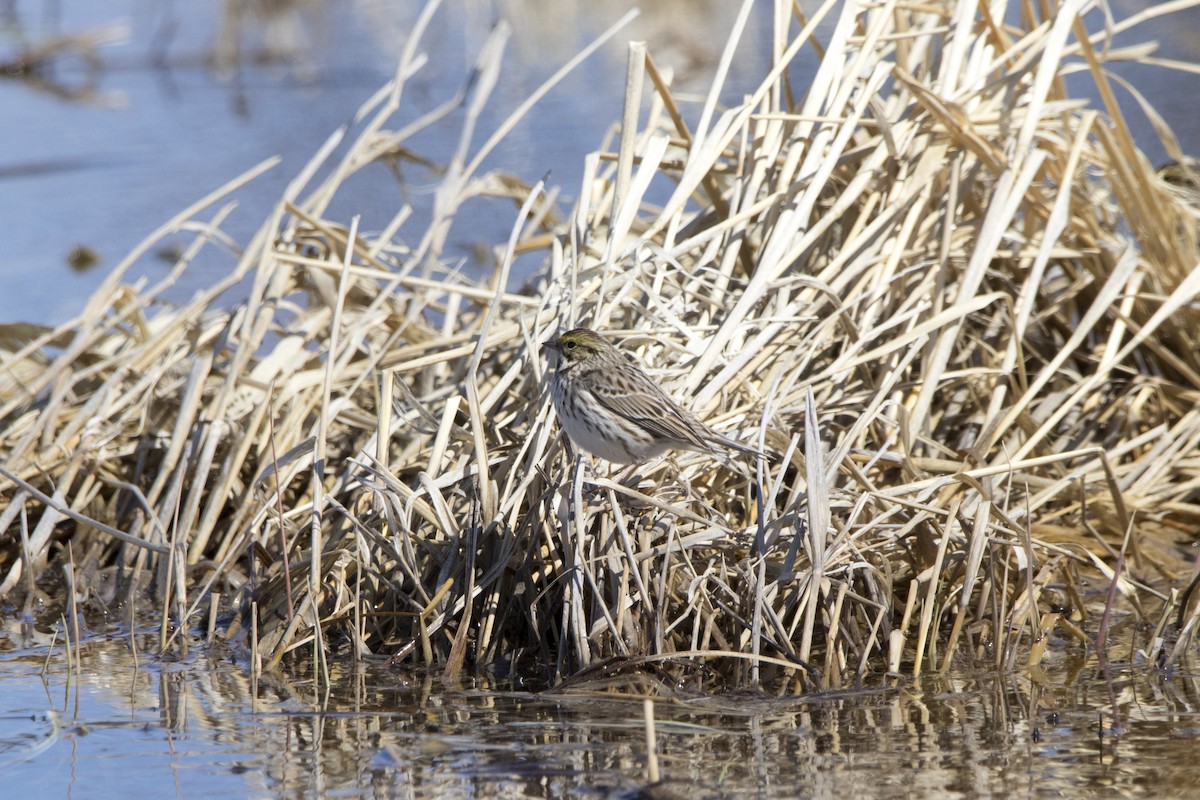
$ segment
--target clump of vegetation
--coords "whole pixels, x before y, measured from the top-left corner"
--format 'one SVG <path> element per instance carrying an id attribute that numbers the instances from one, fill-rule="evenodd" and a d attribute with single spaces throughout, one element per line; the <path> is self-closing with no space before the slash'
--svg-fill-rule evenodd
<path id="1" fill-rule="evenodd" d="M 412 119 L 402 99 L 420 69 L 421 17 L 393 80 L 299 175 L 225 281 L 177 308 L 159 297 L 218 230 L 230 206 L 206 213 L 257 170 L 184 211 L 136 250 L 74 321 L 54 331 L 11 330 L 0 378 L 3 496 L 0 595 L 35 592 L 33 581 L 64 560 L 107 602 L 160 607 L 178 630 L 203 622 L 215 598 L 232 612 L 215 633 L 252 646 L 257 664 L 341 652 L 438 666 L 452 676 L 468 664 L 545 664 L 562 677 L 605 667 L 689 669 L 703 687 L 842 685 L 869 671 L 923 672 L 968 656 L 1010 667 L 1037 660 L 1054 639 L 1101 649 L 1113 612 L 1132 612 L 1156 625 L 1146 655 L 1166 660 L 1182 656 L 1198 606 L 1180 602 L 1188 567 L 1172 547 L 1200 521 L 1200 367 L 1196 207 L 1161 183 L 1132 140 L 1103 67 L 1115 26 L 1096 34 L 1063 12 L 1043 21 L 1026 5 L 1014 27 L 981 4 L 972 19 L 933 6 L 823 7 L 812 20 L 777 2 L 769 72 L 754 93 L 726 109 L 719 104 L 727 58 L 692 123 L 650 54 L 634 44 L 620 144 L 590 159 L 575 208 L 558 223 L 552 191 L 479 169 L 508 126 L 474 152 L 465 142 L 440 180 L 429 225 L 410 232 L 407 206 L 380 232 L 327 213 L 346 180 L 376 163 L 409 160 L 408 140 L 448 113 L 470 128 L 500 69 L 499 46 L 484 49 L 470 103 Z M 686 452 L 621 475 L 573 462 L 553 419 L 541 340 L 576 324 L 603 331 L 649 366 L 667 391 L 721 432 L 775 453 L 763 463 Z M 478 195 L 511 198 L 521 209 L 490 279 L 473 283 L 446 263 L 445 242 L 461 204 Z M 150 288 L 120 284 L 125 267 L 183 228 L 197 233 L 171 277 Z M 1083 67 L 1101 90 L 1103 110 L 1064 95 L 1063 72 Z M 536 279 L 515 290 L 513 259 L 542 254 Z M 217 298 L 245 278 L 249 297 L 229 310 Z M 731 33 L 730 54 L 744 36 L 744 15 Z M 801 81 L 799 58 L 820 59 Z"/>

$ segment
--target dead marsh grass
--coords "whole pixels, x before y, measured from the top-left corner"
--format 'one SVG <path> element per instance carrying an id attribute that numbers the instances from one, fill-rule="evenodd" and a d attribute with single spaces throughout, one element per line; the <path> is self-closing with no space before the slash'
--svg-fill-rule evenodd
<path id="1" fill-rule="evenodd" d="M 727 58 L 692 124 L 646 48 L 630 46 L 626 117 L 615 149 L 590 155 L 575 208 L 558 222 L 554 190 L 479 170 L 508 125 L 474 148 L 466 135 L 438 184 L 431 223 L 410 231 L 408 206 L 379 232 L 325 214 L 342 183 L 380 161 L 409 159 L 408 139 L 443 118 L 456 116 L 468 132 L 501 73 L 503 26 L 480 54 L 473 91 L 418 119 L 406 113 L 403 93 L 428 59 L 417 24 L 392 81 L 313 157 L 221 284 L 176 307 L 160 297 L 199 249 L 219 240 L 231 193 L 272 164 L 263 164 L 170 220 L 122 264 L 76 320 L 54 331 L 8 328 L 0 377 L 2 479 L 0 596 L 33 595 L 34 581 L 66 561 L 111 604 L 161 610 L 164 647 L 187 647 L 180 630 L 204 623 L 212 605 L 231 609 L 214 633 L 248 645 L 256 669 L 292 656 L 380 655 L 439 667 L 452 677 L 467 665 L 529 660 L 570 676 L 602 667 L 703 663 L 719 687 L 843 685 L 866 671 L 929 672 L 965 655 L 1008 668 L 1037 662 L 1050 640 L 1103 648 L 1110 611 L 1127 610 L 1154 625 L 1146 655 L 1157 663 L 1183 658 L 1198 614 L 1180 547 L 1146 545 L 1191 534 L 1200 518 L 1200 278 L 1194 209 L 1159 180 L 1130 137 L 1103 66 L 1123 25 L 1076 19 L 1079 4 L 1019 7 L 1019 27 L 981 5 L 824 4 L 810 20 L 777 2 L 773 68 L 753 95 L 728 108 L 718 103 Z M 723 433 L 762 443 L 779 456 L 757 468 L 689 453 L 648 465 L 629 483 L 584 474 L 568 457 L 548 404 L 543 338 L 578 323 L 606 331 L 650 364 L 668 389 Z M 475 196 L 508 197 L 518 208 L 510 241 L 496 244 L 496 274 L 481 283 L 465 279 L 445 253 L 457 209 Z M 123 286 L 121 273 L 170 232 L 196 235 L 171 276 L 154 286 Z M 1088 69 L 1107 105 L 1096 110 L 1062 93 L 1066 69 Z M 516 255 L 541 254 L 544 267 L 525 287 L 511 275 Z M 806 84 L 789 69 L 800 53 L 818 52 L 821 66 Z M 1098 605 L 1080 575 L 1101 576 L 1117 590 Z M 248 296 L 231 310 L 216 300 L 244 280 Z M 833 21 L 825 41 L 811 38 L 818 21 Z"/>

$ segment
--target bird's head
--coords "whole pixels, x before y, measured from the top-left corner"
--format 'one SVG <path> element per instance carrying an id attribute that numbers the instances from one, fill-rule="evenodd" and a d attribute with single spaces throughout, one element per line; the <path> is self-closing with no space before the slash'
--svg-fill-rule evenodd
<path id="1" fill-rule="evenodd" d="M 578 328 L 566 332 L 543 343 L 543 347 L 557 352 L 562 362 L 566 365 L 596 360 L 602 358 L 613 346 L 592 330 L 582 328 Z"/>

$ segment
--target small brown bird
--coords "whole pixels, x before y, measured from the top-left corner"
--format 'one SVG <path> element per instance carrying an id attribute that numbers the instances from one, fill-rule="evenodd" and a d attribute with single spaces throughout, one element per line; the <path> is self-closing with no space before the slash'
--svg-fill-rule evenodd
<path id="1" fill-rule="evenodd" d="M 620 464 L 641 463 L 673 448 L 713 454 L 719 446 L 762 458 L 757 450 L 718 434 L 676 403 L 635 363 L 593 330 L 578 328 L 544 342 L 543 346 L 558 353 L 559 363 L 551 387 L 554 406 L 561 424 L 571 442 L 577 447 L 603 459 Z"/>

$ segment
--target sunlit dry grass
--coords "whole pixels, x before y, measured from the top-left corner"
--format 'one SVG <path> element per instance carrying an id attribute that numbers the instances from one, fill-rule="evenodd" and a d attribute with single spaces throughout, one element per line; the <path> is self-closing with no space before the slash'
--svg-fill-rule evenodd
<path id="1" fill-rule="evenodd" d="M 9 330 L 0 381 L 3 493 L 0 595 L 32 594 L 32 578 L 69 559 L 111 604 L 164 609 L 164 646 L 185 646 L 179 625 L 204 625 L 216 597 L 232 611 L 215 633 L 248 645 L 256 666 L 343 653 L 436 665 L 452 676 L 468 664 L 549 665 L 559 675 L 690 661 L 712 667 L 710 685 L 839 686 L 866 672 L 939 670 L 961 655 L 1010 668 L 1038 660 L 1050 640 L 1103 647 L 1111 610 L 1131 610 L 1156 626 L 1148 658 L 1179 659 L 1197 615 L 1173 543 L 1200 523 L 1200 365 L 1196 220 L 1185 198 L 1167 189 L 1131 139 L 1103 67 L 1111 34 L 1061 11 L 1045 21 L 1027 4 L 1011 28 L 994 7 L 825 4 L 810 20 L 777 3 L 773 70 L 743 103 L 720 106 L 724 61 L 701 108 L 681 109 L 651 51 L 631 45 L 624 132 L 612 150 L 590 156 L 574 208 L 559 224 L 553 189 L 479 171 L 508 126 L 475 148 L 464 142 L 439 181 L 431 223 L 411 231 L 407 206 L 380 232 L 326 214 L 347 178 L 382 160 L 405 163 L 409 138 L 450 114 L 468 131 L 501 72 L 502 26 L 481 55 L 473 94 L 415 119 L 403 97 L 427 60 L 418 23 L 394 78 L 297 176 L 226 282 L 176 308 L 158 300 L 177 273 L 158 286 L 125 287 L 118 270 L 77 319 L 55 331 Z M 667 389 L 717 429 L 775 454 L 759 466 L 689 453 L 647 464 L 628 478 L 572 461 L 552 417 L 541 340 L 575 324 L 601 329 L 649 365 Z M 496 242 L 496 274 L 480 284 L 463 278 L 445 252 L 457 209 L 477 195 L 511 198 L 519 208 L 509 242 Z M 228 195 L 268 163 L 167 222 L 127 263 L 178 229 L 197 234 L 176 272 L 219 233 Z M 1100 110 L 1063 95 L 1062 73 L 1086 68 L 1107 102 Z M 531 284 L 513 279 L 513 259 L 544 258 Z M 1117 578 L 1112 597 L 1082 587 L 1080 574 Z M 247 277 L 248 298 L 229 311 L 216 298 Z M 790 69 L 798 57 L 820 54 L 815 77 Z M 840 13 L 826 41 L 811 38 L 817 23 Z"/>

